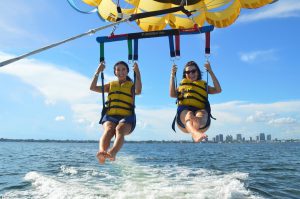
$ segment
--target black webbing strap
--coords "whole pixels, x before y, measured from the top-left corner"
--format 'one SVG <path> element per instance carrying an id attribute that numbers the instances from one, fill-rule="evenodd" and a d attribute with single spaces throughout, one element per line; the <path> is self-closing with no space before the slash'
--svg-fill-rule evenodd
<path id="1" fill-rule="evenodd" d="M 132 14 L 129 19 L 129 21 L 133 21 L 139 19 L 146 18 L 154 16 L 162 15 L 166 14 L 173 13 L 180 11 L 187 15 L 189 18 L 192 14 L 192 13 L 184 8 L 184 6 L 180 6 L 176 7 L 162 10 L 148 12 L 142 13 Z"/>
<path id="2" fill-rule="evenodd" d="M 104 74 L 102 70 L 101 75 L 101 84 L 102 100 L 102 109 L 100 121 L 99 123 L 101 124 L 102 122 L 102 120 L 107 111 L 107 107 L 105 106 L 105 102 L 104 87 Z"/>
<path id="3" fill-rule="evenodd" d="M 122 15 L 123 15 L 122 12 L 121 8 L 118 4 L 117 9 L 118 15 L 116 20 L 117 22 L 121 20 L 123 18 Z"/>
<path id="4" fill-rule="evenodd" d="M 138 40 L 136 37 L 134 40 L 134 48 L 133 57 L 133 61 L 137 61 L 138 59 Z"/>
<path id="5" fill-rule="evenodd" d="M 173 58 L 176 56 L 174 46 L 174 42 L 173 35 L 170 35 L 168 36 L 169 40 L 169 45 L 170 53 L 170 57 Z"/>

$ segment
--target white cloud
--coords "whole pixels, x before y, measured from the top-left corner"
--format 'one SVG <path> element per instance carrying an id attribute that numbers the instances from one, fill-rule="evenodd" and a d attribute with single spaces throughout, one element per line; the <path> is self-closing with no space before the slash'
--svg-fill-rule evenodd
<path id="1" fill-rule="evenodd" d="M 65 117 L 63 116 L 56 116 L 55 119 L 55 121 L 60 122 L 61 121 L 65 121 Z"/>
<path id="2" fill-rule="evenodd" d="M 289 117 L 285 117 L 283 118 L 279 118 L 270 120 L 268 123 L 268 124 L 273 125 L 273 124 L 276 125 L 281 125 L 292 124 L 296 123 L 297 120 L 293 118 Z"/>
<path id="3" fill-rule="evenodd" d="M 265 19 L 278 18 L 295 17 L 299 17 L 300 15 L 300 2 L 297 0 L 280 0 L 276 2 L 276 3 L 268 5 L 264 8 L 261 8 L 261 10 L 255 10 L 257 11 L 253 14 L 247 14 L 249 15 L 244 14 L 240 16 L 238 22 L 250 22 Z"/>
<path id="4" fill-rule="evenodd" d="M 71 109 L 74 113 L 73 117 L 76 122 L 90 126 L 93 121 L 98 120 L 101 108 L 101 96 L 89 90 L 90 85 L 94 71 L 91 72 L 91 77 L 89 78 L 69 69 L 64 67 L 42 62 L 32 59 L 24 59 L 1 68 L 0 73 L 12 75 L 17 77 L 25 83 L 30 85 L 38 91 L 39 91 L 40 95 L 44 97 L 44 101 L 46 105 L 51 106 L 61 102 L 69 104 Z M 0 52 L 0 60 L 3 61 L 11 58 L 14 56 Z M 113 76 L 105 75 L 106 81 L 110 81 L 115 78 Z"/>
<path id="5" fill-rule="evenodd" d="M 268 50 L 264 50 L 249 52 L 243 52 L 239 53 L 240 57 L 241 60 L 245 62 L 253 62 L 257 60 L 261 60 L 266 61 L 276 60 L 275 51 L 274 49 L 270 49 Z"/>
<path id="6" fill-rule="evenodd" d="M 273 120 L 273 118 L 277 115 L 274 113 L 266 113 L 262 111 L 256 111 L 254 115 L 251 115 L 246 118 L 246 121 L 249 122 L 267 122 L 271 120 Z"/>

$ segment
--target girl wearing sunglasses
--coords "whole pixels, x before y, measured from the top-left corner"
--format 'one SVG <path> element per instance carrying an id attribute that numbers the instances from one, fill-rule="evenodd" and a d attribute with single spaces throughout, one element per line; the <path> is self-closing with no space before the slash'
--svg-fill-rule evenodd
<path id="1" fill-rule="evenodd" d="M 197 64 L 193 61 L 189 61 L 185 66 L 183 71 L 183 75 L 182 79 L 178 88 L 175 88 L 175 76 L 177 69 L 176 65 L 173 65 L 171 73 L 170 87 L 169 88 L 170 96 L 177 99 L 177 104 L 178 106 L 176 115 L 175 120 L 179 129 L 185 133 L 190 133 L 192 137 L 195 142 L 200 142 L 208 136 L 205 133 L 208 129 L 210 125 L 210 105 L 208 101 L 208 94 L 216 94 L 222 91 L 221 87 L 217 79 L 212 70 L 209 61 L 204 66 L 210 75 L 213 82 L 213 86 L 208 86 L 206 82 L 202 78 L 202 73 Z"/>

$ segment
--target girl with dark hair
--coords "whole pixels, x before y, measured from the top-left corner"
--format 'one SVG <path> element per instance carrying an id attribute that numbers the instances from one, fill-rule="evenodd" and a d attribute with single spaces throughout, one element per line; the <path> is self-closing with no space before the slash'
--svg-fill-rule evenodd
<path id="1" fill-rule="evenodd" d="M 217 79 L 212 70 L 209 61 L 204 65 L 211 77 L 214 86 L 208 86 L 206 82 L 202 80 L 202 73 L 197 64 L 193 61 L 189 61 L 185 66 L 183 72 L 182 80 L 176 91 L 175 84 L 174 80 L 177 69 L 176 65 L 173 65 L 171 73 L 170 86 L 169 88 L 170 96 L 177 99 L 177 103 L 178 107 L 177 109 L 176 120 L 178 128 L 185 133 L 191 133 L 192 137 L 195 142 L 200 142 L 208 136 L 205 133 L 208 129 L 210 125 L 210 106 L 208 100 L 208 94 L 216 94 L 222 92 L 221 87 Z"/>
<path id="2" fill-rule="evenodd" d="M 123 144 L 124 140 L 124 136 L 129 135 L 134 129 L 136 120 L 134 110 L 134 96 L 140 94 L 142 89 L 141 77 L 138 64 L 134 62 L 133 69 L 136 75 L 136 79 L 135 88 L 133 82 L 129 76 L 128 77 L 129 69 L 127 63 L 123 61 L 118 61 L 114 66 L 114 73 L 117 78 L 117 80 L 104 85 L 104 92 L 108 93 L 108 98 L 106 102 L 107 108 L 105 115 L 101 118 L 100 123 L 104 126 L 104 131 L 102 136 L 99 142 L 99 150 L 97 154 L 98 159 L 100 164 L 104 164 L 107 157 L 112 161 L 114 161 L 117 153 L 121 148 Z M 97 85 L 98 77 L 101 72 L 105 69 L 105 63 L 101 62 L 98 67 L 90 87 L 90 90 L 100 93 L 102 93 L 102 87 Z M 109 148 L 111 139 L 115 136 L 115 140 L 113 146 Z"/>

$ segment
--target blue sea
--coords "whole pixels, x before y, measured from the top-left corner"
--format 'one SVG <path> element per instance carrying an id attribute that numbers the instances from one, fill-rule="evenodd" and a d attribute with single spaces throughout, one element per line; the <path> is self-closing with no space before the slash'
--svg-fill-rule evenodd
<path id="1" fill-rule="evenodd" d="M 300 199 L 300 143 L 233 144 L 156 143 L 126 143 L 119 153 L 115 162 L 107 161 L 106 165 L 99 165 L 95 157 L 98 147 L 98 143 L 69 143 L 19 142 L 0 142 L 0 198 L 30 198 L 37 199 L 46 198 L 57 199 L 95 198 L 170 199 L 182 199 L 186 198 L 197 199 L 222 199 L 291 198 Z"/>

